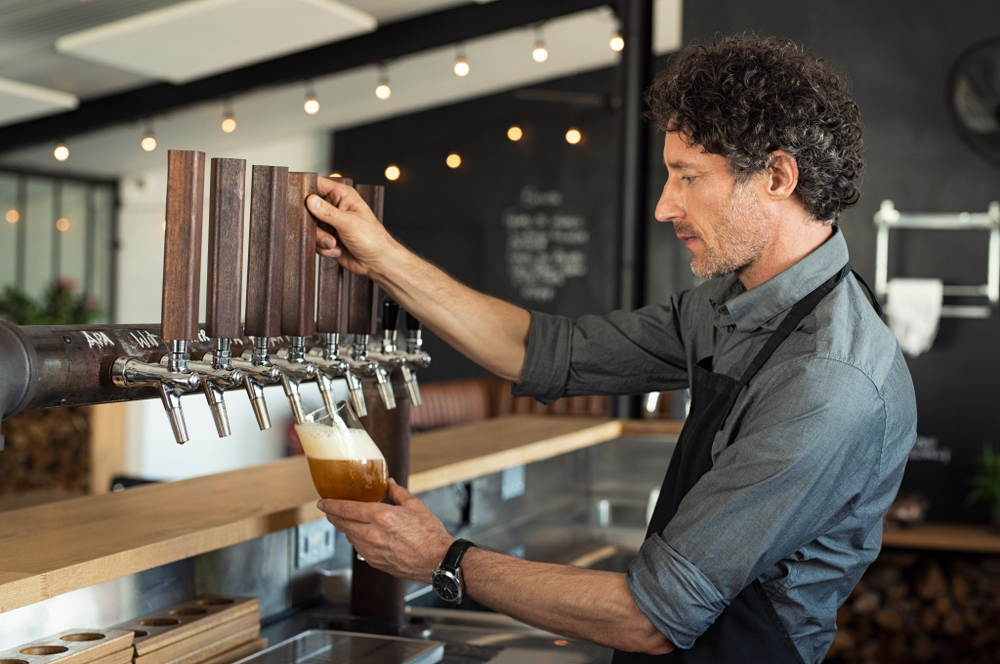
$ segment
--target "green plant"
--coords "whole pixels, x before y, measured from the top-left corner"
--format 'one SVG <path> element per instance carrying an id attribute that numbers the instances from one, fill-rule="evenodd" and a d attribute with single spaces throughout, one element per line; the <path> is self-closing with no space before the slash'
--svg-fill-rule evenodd
<path id="1" fill-rule="evenodd" d="M 991 517 L 994 527 L 1000 529 L 1000 454 L 993 449 L 991 445 L 987 444 L 983 446 L 981 453 L 976 457 L 975 461 L 978 471 L 971 481 L 973 488 L 968 497 L 969 504 L 986 501 L 991 501 Z"/>
<path id="2" fill-rule="evenodd" d="M 101 314 L 96 300 L 83 294 L 74 294 L 76 287 L 75 281 L 67 277 L 61 277 L 47 287 L 39 300 L 34 299 L 19 289 L 12 286 L 5 286 L 0 297 L 0 316 L 17 325 L 65 325 L 86 324 L 95 320 Z"/>

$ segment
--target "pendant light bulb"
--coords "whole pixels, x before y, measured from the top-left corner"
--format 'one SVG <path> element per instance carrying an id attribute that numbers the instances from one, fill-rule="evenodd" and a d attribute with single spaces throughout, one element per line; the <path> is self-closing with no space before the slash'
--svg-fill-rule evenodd
<path id="1" fill-rule="evenodd" d="M 468 62 L 465 58 L 460 56 L 456 61 L 454 65 L 454 71 L 456 75 L 460 77 L 464 77 L 469 74 L 470 70 L 470 66 Z"/>
<path id="2" fill-rule="evenodd" d="M 624 40 L 620 33 L 615 33 L 611 38 L 609 43 L 610 47 L 613 51 L 619 52 L 623 50 L 624 46 Z"/>
<path id="3" fill-rule="evenodd" d="M 387 66 L 384 64 L 379 67 L 379 81 L 375 91 L 376 97 L 381 100 L 387 100 L 391 95 L 391 89 L 388 76 Z"/>
<path id="4" fill-rule="evenodd" d="M 69 156 L 69 150 L 65 142 L 59 142 L 56 146 L 53 152 L 53 155 L 56 160 L 62 162 L 67 160 Z"/>
<path id="5" fill-rule="evenodd" d="M 227 106 L 224 112 L 224 116 L 221 125 L 222 132 L 231 133 L 236 130 L 237 125 L 234 112 L 231 107 Z"/>
<path id="6" fill-rule="evenodd" d="M 143 150 L 147 152 L 152 152 L 157 147 L 157 142 L 153 130 L 150 128 L 145 131 L 140 144 Z"/>
<path id="7" fill-rule="evenodd" d="M 545 44 L 541 24 L 535 27 L 535 44 L 532 53 L 532 57 L 535 62 L 541 63 L 547 60 L 549 54 Z"/>
<path id="8" fill-rule="evenodd" d="M 314 115 L 318 113 L 320 109 L 320 104 L 315 94 L 310 94 L 306 97 L 303 108 L 305 112 L 310 115 Z"/>

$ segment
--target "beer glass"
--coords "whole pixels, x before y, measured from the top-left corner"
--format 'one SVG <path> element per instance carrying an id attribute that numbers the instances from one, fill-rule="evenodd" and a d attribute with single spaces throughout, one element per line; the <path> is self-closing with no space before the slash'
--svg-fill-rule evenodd
<path id="1" fill-rule="evenodd" d="M 380 501 L 386 493 L 388 475 L 386 462 L 382 453 L 355 416 L 348 401 L 337 401 L 333 417 L 323 408 L 306 415 L 304 423 L 294 425 L 307 458 L 314 485 L 321 497 L 368 502 Z"/>

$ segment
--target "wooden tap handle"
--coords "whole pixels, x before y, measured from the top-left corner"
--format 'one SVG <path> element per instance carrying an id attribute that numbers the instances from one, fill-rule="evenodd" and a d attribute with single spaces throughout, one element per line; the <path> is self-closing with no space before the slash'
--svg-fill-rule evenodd
<path id="1" fill-rule="evenodd" d="M 204 191 L 205 156 L 204 152 L 171 150 L 168 153 L 168 168 L 162 304 L 161 315 L 161 337 L 165 340 L 193 340 L 198 338 L 199 318 L 200 272 Z"/>
<path id="2" fill-rule="evenodd" d="M 254 165 L 252 170 L 250 230 L 248 261 L 245 335 L 257 337 L 271 337 L 280 335 L 287 209 L 288 169 L 284 167 Z"/>
<path id="3" fill-rule="evenodd" d="M 347 289 L 348 298 L 347 303 L 347 332 L 353 334 L 375 334 L 377 330 L 377 317 L 378 287 L 368 278 L 349 273 Z M 379 222 L 383 222 L 384 198 L 384 187 L 379 185 L 358 185 L 356 189 L 364 201 L 369 206 Z"/>
<path id="4" fill-rule="evenodd" d="M 306 197 L 317 193 L 317 173 L 289 172 L 288 177 L 287 203 L 287 231 L 285 243 L 285 267 L 283 283 L 281 333 L 288 336 L 312 337 L 315 327 L 316 263 L 316 220 L 307 208 Z"/>
<path id="5" fill-rule="evenodd" d="M 207 297 L 206 306 L 206 333 L 211 338 L 238 338 L 242 336 L 241 311 L 243 256 L 245 181 L 246 162 L 242 159 L 222 158 L 212 158 L 211 163 L 209 220 Z"/>
<path id="6" fill-rule="evenodd" d="M 316 331 L 320 333 L 341 333 L 343 329 L 342 312 L 342 296 L 343 270 L 336 259 L 320 255 L 318 267 L 317 304 L 317 314 Z M 346 178 L 329 178 L 335 181 L 352 186 L 353 180 Z M 327 226 L 328 231 L 334 230 Z"/>

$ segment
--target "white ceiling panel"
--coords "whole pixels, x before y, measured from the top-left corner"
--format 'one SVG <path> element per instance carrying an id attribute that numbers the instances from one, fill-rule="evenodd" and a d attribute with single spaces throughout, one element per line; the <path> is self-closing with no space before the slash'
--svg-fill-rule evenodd
<path id="1" fill-rule="evenodd" d="M 58 111 L 77 108 L 79 102 L 78 98 L 74 95 L 63 92 L 7 79 L 0 78 L 0 124 L 24 120 Z"/>
<path id="2" fill-rule="evenodd" d="M 375 30 L 377 23 L 375 18 L 350 6 L 331 0 L 191 0 L 61 37 L 55 43 L 59 52 L 179 84 Z"/>

